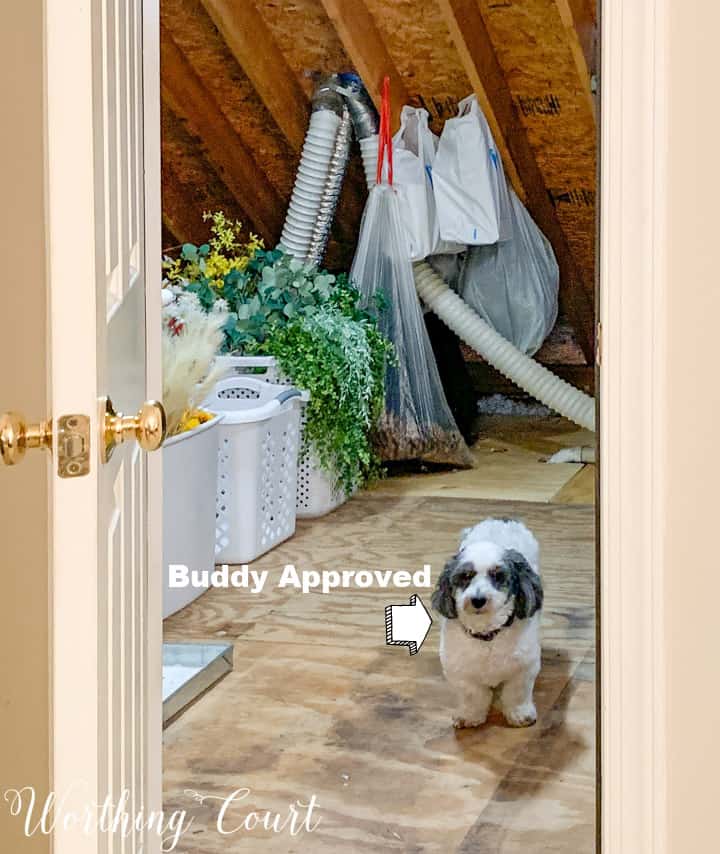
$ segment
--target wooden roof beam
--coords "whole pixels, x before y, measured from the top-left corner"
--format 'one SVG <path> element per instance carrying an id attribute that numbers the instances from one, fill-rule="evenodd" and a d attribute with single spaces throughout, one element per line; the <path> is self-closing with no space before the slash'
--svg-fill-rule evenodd
<path id="1" fill-rule="evenodd" d="M 201 139 L 209 159 L 223 181 L 236 198 L 241 208 L 245 209 L 268 245 L 274 246 L 279 239 L 282 227 L 285 205 L 237 134 L 218 104 L 165 28 L 161 32 L 161 85 L 163 98 L 171 109 L 188 124 L 194 134 Z"/>
<path id="2" fill-rule="evenodd" d="M 290 66 L 252 0 L 202 0 L 203 5 L 223 37 L 236 60 L 252 83 L 256 91 L 292 148 L 298 153 L 302 149 L 308 124 L 308 99 Z"/>
<path id="3" fill-rule="evenodd" d="M 199 233 L 204 225 L 202 220 L 196 222 L 197 206 L 191 198 L 169 158 L 164 153 L 162 163 L 162 216 L 164 225 L 172 234 L 178 243 L 197 242 Z"/>
<path id="4" fill-rule="evenodd" d="M 561 281 L 560 299 L 562 308 L 573 326 L 576 337 L 588 364 L 594 363 L 594 282 L 584 281 L 545 185 L 544 180 L 526 131 L 518 113 L 476 0 L 438 0 L 467 75 L 490 125 L 507 173 L 518 194 L 525 202 L 531 214 L 552 244 L 560 267 Z"/>
<path id="5" fill-rule="evenodd" d="M 296 75 L 276 41 L 272 32 L 259 13 L 253 0 L 202 0 L 203 5 L 228 46 L 238 64 L 243 70 L 292 149 L 299 154 L 303 148 L 310 118 L 310 100 L 298 81 Z M 346 176 L 349 192 L 357 199 L 364 199 L 366 192 L 364 179 L 359 180 L 352 172 Z M 338 234 L 343 242 L 356 243 L 357 232 L 346 223 L 342 217 L 337 217 Z"/>
<path id="6" fill-rule="evenodd" d="M 399 126 L 401 107 L 409 102 L 409 97 L 404 82 L 393 61 L 372 16 L 363 0 L 321 0 L 325 10 L 357 71 L 377 108 L 380 109 L 382 85 L 385 76 L 390 76 L 391 94 L 391 126 L 394 131 Z"/>
<path id="7" fill-rule="evenodd" d="M 165 229 L 175 237 L 175 244 L 193 243 L 197 244 L 208 241 L 210 235 L 210 224 L 203 219 L 203 214 L 207 208 L 207 204 L 194 197 L 196 187 L 183 178 L 172 155 L 163 150 L 162 161 L 162 216 Z M 251 217 L 234 200 L 230 201 L 232 209 L 225 208 L 225 213 L 232 219 L 237 219 L 251 232 L 257 233 L 258 229 Z M 209 164 L 203 163 L 209 175 L 214 171 Z M 219 177 L 213 175 L 212 180 L 222 181 Z"/>
<path id="8" fill-rule="evenodd" d="M 596 47 L 597 29 L 590 0 L 555 0 L 566 34 L 567 41 L 575 63 L 584 93 L 585 93 L 594 118 L 596 118 L 596 103 L 592 88 L 591 76 L 596 73 Z"/>

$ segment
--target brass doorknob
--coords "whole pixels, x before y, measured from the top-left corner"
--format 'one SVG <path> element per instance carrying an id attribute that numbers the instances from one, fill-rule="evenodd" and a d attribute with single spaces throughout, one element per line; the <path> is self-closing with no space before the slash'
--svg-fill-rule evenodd
<path id="1" fill-rule="evenodd" d="M 16 412 L 7 412 L 0 415 L 0 455 L 4 464 L 9 466 L 19 463 L 24 457 L 28 449 L 41 448 L 52 449 L 52 426 L 50 421 L 44 421 L 34 424 L 27 424 L 23 415 Z"/>
<path id="2" fill-rule="evenodd" d="M 151 400 L 145 402 L 135 416 L 126 416 L 115 411 L 110 398 L 106 399 L 103 433 L 104 439 L 102 447 L 103 462 L 108 462 L 117 446 L 127 441 L 136 440 L 142 449 L 146 451 L 155 451 L 161 447 L 166 437 L 166 414 L 161 403 Z"/>

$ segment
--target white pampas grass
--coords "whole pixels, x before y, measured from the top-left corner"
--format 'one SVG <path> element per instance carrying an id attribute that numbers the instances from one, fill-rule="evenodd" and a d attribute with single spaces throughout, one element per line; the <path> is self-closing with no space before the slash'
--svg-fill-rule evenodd
<path id="1" fill-rule="evenodd" d="M 169 303 L 163 308 L 163 399 L 166 412 L 169 437 L 177 434 L 187 413 L 199 407 L 219 377 L 219 370 L 214 366 L 215 358 L 223 343 L 223 329 L 228 314 L 219 312 L 205 313 L 199 305 L 184 297 L 180 301 Z"/>

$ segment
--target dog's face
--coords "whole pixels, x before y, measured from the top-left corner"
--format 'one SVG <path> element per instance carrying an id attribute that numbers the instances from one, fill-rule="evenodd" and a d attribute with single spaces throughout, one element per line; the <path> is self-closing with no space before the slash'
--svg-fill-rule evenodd
<path id="1" fill-rule="evenodd" d="M 542 607 L 543 593 L 540 579 L 519 551 L 502 549 L 493 542 L 473 542 L 462 548 L 446 565 L 433 594 L 432 603 L 436 610 L 448 619 L 458 619 L 473 633 L 490 633 L 506 624 L 510 618 L 526 619 L 532 616 Z"/>

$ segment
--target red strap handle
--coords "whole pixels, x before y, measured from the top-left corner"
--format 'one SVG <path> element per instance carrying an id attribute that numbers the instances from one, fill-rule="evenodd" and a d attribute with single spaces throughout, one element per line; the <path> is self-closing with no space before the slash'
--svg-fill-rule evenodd
<path id="1" fill-rule="evenodd" d="M 392 187 L 393 181 L 393 154 L 392 141 L 390 129 L 390 77 L 386 76 L 383 83 L 380 122 L 378 150 L 377 172 L 376 179 L 377 184 L 381 184 L 383 177 L 383 168 L 385 157 L 387 157 L 388 167 L 388 175 L 389 183 Z"/>

